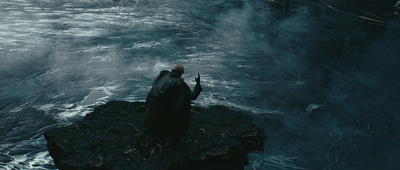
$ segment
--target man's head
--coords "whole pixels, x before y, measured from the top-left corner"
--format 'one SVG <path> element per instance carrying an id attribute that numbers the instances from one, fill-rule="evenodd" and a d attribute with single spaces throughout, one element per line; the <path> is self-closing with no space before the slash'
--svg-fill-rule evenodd
<path id="1" fill-rule="evenodd" d="M 181 64 L 177 64 L 174 68 L 174 70 L 180 74 L 181 76 L 184 72 L 184 66 Z"/>

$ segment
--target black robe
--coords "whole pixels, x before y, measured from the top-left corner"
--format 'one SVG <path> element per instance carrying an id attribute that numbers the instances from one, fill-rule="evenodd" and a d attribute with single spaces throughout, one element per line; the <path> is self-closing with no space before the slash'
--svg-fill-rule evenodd
<path id="1" fill-rule="evenodd" d="M 171 71 L 163 70 L 156 79 L 151 90 L 147 96 L 146 101 L 146 117 L 144 125 L 149 131 L 158 134 L 172 136 L 176 136 L 187 132 L 190 124 L 191 112 L 191 100 L 196 100 L 202 90 L 200 84 L 196 84 L 194 91 L 192 92 L 190 88 L 184 81 L 181 77 L 179 73 L 174 70 Z"/>

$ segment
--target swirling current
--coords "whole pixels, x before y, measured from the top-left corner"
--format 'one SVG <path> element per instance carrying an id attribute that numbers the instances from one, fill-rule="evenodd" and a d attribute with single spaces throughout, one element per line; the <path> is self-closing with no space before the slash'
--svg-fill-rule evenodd
<path id="1" fill-rule="evenodd" d="M 400 71 L 399 63 L 400 51 L 399 22 L 393 14 L 393 2 L 354 1 L 308 0 L 275 1 L 271 0 L 195 0 L 189 1 L 173 0 L 1 0 L 0 8 L 0 169 L 56 169 L 48 152 L 43 132 L 52 128 L 68 125 L 80 120 L 97 106 L 113 100 L 144 101 L 154 79 L 162 69 L 170 69 L 179 62 L 186 67 L 183 77 L 190 87 L 194 88 L 194 78 L 199 72 L 202 77 L 203 94 L 192 104 L 203 107 L 223 105 L 254 115 L 255 123 L 263 127 L 268 136 L 263 153 L 253 153 L 249 155 L 249 164 L 245 169 L 393 169 L 400 169 L 399 121 Z"/>

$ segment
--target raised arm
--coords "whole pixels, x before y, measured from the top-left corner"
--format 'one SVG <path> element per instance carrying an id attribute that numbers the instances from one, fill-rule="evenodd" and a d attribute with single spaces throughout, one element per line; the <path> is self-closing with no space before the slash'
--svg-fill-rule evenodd
<path id="1" fill-rule="evenodd" d="M 194 89 L 192 93 L 191 94 L 191 100 L 196 100 L 198 96 L 199 96 L 202 91 L 202 89 L 200 83 L 200 75 L 199 72 L 197 77 L 195 77 L 196 84 Z"/>

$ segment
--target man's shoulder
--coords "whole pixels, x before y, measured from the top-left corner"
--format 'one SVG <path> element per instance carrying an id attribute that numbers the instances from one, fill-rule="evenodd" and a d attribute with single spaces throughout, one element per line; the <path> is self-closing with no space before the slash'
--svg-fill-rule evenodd
<path id="1" fill-rule="evenodd" d="M 172 77 L 173 81 L 177 84 L 175 85 L 182 85 L 186 84 L 184 81 L 184 79 L 180 77 Z"/>
<path id="2" fill-rule="evenodd" d="M 169 73 L 171 71 L 166 70 L 162 70 L 162 72 L 161 70 L 159 74 L 161 75 L 165 75 Z"/>
<path id="3" fill-rule="evenodd" d="M 167 75 L 168 75 L 169 71 L 165 70 L 161 70 L 163 71 L 160 71 L 159 75 L 157 77 L 154 82 L 155 83 L 157 83 L 159 80 Z"/>
<path id="4" fill-rule="evenodd" d="M 174 86 L 179 86 L 186 85 L 186 83 L 185 83 L 183 78 L 179 76 L 177 76 L 173 73 L 171 71 L 171 75 L 169 77 L 170 83 Z"/>

